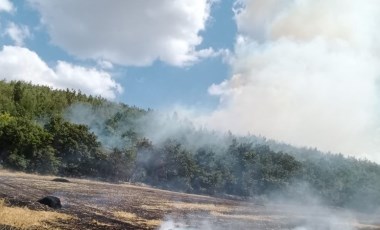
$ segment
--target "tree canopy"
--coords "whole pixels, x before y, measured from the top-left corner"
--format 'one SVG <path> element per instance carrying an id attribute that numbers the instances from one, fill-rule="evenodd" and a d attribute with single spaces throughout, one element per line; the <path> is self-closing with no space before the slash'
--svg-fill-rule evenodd
<path id="1" fill-rule="evenodd" d="M 77 177 L 90 177 L 113 181 L 143 182 L 155 186 L 172 190 L 204 194 L 219 195 L 224 194 L 244 197 L 265 196 L 269 198 L 279 193 L 284 196 L 302 198 L 307 196 L 306 187 L 329 204 L 333 205 L 364 209 L 380 207 L 380 166 L 372 162 L 345 157 L 340 154 L 326 154 L 314 149 L 297 148 L 255 136 L 235 136 L 231 133 L 221 134 L 196 128 L 188 121 L 181 121 L 175 115 L 162 122 L 155 119 L 151 111 L 123 104 L 110 102 L 100 97 L 88 96 L 73 90 L 54 90 L 45 86 L 36 86 L 29 83 L 0 81 L 0 165 L 10 169 L 47 174 L 56 174 Z M 164 128 L 170 131 L 163 132 Z"/>

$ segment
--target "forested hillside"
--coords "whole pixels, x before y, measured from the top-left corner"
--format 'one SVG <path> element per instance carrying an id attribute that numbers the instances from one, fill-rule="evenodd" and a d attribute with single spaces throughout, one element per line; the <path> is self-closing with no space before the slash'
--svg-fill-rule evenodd
<path id="1" fill-rule="evenodd" d="M 216 195 L 234 195 L 244 197 L 264 197 L 268 199 L 279 196 L 306 200 L 310 194 L 320 198 L 328 204 L 366 210 L 370 210 L 380 206 L 380 166 L 372 162 L 330 154 L 325 154 L 313 149 L 300 149 L 255 136 L 235 136 L 230 133 L 223 134 L 196 128 L 188 121 L 181 120 L 175 116 L 167 116 L 159 115 L 155 112 L 110 102 L 102 98 L 89 96 L 70 90 L 53 90 L 44 86 L 36 86 L 26 83 L 0 81 L 0 165 L 5 168 L 45 174 L 53 174 L 76 177 L 91 177 L 105 180 L 139 182 L 171 190 Z"/>

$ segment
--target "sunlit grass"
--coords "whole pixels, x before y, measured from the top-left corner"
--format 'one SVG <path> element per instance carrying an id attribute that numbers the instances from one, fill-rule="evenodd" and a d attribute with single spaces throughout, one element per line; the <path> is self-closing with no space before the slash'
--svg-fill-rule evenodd
<path id="1" fill-rule="evenodd" d="M 161 224 L 161 220 L 155 219 L 147 219 L 140 217 L 133 213 L 127 212 L 123 212 L 119 211 L 113 213 L 115 217 L 116 217 L 128 223 L 135 224 L 143 225 L 147 227 L 157 227 Z"/>
<path id="2" fill-rule="evenodd" d="M 210 211 L 221 212 L 228 212 L 232 210 L 231 207 L 230 207 L 223 205 L 218 205 L 207 203 L 197 203 L 177 202 L 165 202 L 165 203 L 153 205 L 141 205 L 141 208 L 148 210 L 153 210 L 172 211 L 176 210 L 195 211 L 207 211 L 212 212 Z"/>
<path id="3" fill-rule="evenodd" d="M 37 211 L 31 210 L 25 207 L 21 208 L 22 207 L 11 207 L 7 206 L 4 200 L 0 198 L 0 225 L 9 226 L 22 229 L 28 229 L 32 227 L 36 227 L 41 228 L 50 229 L 48 223 L 48 222 L 52 222 L 56 221 L 60 219 L 65 220 L 71 219 L 72 217 L 68 215 L 60 213 L 48 211 Z"/>

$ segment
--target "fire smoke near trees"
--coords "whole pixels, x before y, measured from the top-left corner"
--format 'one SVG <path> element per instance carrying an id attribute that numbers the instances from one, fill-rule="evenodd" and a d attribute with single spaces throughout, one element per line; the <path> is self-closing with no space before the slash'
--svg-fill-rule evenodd
<path id="1" fill-rule="evenodd" d="M 177 113 L 147 110 L 109 101 L 99 96 L 88 96 L 79 91 L 56 87 L 38 86 L 19 81 L 0 81 L 0 166 L 9 169 L 42 174 L 53 174 L 69 177 L 88 177 L 113 182 L 142 183 L 153 187 L 175 191 L 252 201 L 272 210 L 274 214 L 276 205 L 286 210 L 281 213 L 283 218 L 306 215 L 303 221 L 289 224 L 289 229 L 355 229 L 349 221 L 359 215 L 376 214 L 380 211 L 380 112 L 380 29 L 380 3 L 376 0 L 235 0 L 234 12 L 238 32 L 233 52 L 225 52 L 232 71 L 230 78 L 208 88 L 210 94 L 220 98 L 219 107 L 208 114 L 179 108 Z M 172 9 L 167 5 L 169 12 L 173 13 L 178 8 L 190 13 L 188 18 L 198 18 L 198 23 L 188 20 L 182 25 L 193 24 L 192 39 L 186 40 L 181 59 L 174 55 L 163 57 L 161 48 L 153 55 L 144 54 L 138 61 L 134 57 L 119 55 L 110 61 L 121 64 L 149 65 L 160 56 L 163 61 L 176 66 L 186 66 L 214 53 L 213 49 L 196 50 L 202 39 L 198 32 L 203 30 L 213 4 L 218 1 L 204 1 L 195 8 L 203 9 L 203 16 L 199 17 L 186 7 L 191 1 Z M 192 224 L 204 229 L 217 229 L 209 219 L 201 222 L 190 215 L 179 219 L 168 215 L 160 229 L 185 229 Z M 76 67 L 82 75 L 90 72 L 100 77 L 106 77 L 113 88 L 121 92 L 121 88 L 106 72 Z M 237 219 L 236 226 L 240 226 L 239 218 L 247 218 L 238 209 L 227 213 Z M 223 211 L 207 210 L 216 218 L 227 215 Z M 37 57 L 25 48 L 8 48 L 8 51 L 22 51 Z M 94 52 L 76 54 L 98 58 L 101 53 Z M 43 18 L 55 18 L 56 14 L 47 14 L 43 10 Z M 139 3 L 139 12 L 146 12 L 145 4 Z M 12 69 L 26 73 L 13 62 Z M 112 69 L 112 63 L 105 60 L 103 65 Z M 106 95 L 110 98 L 116 97 L 110 90 Z M 58 29 L 45 21 L 50 30 Z M 53 3 L 48 3 L 49 9 L 56 9 Z M 100 39 L 93 46 L 103 45 Z M 32 1 L 44 6 L 44 1 Z M 73 2 L 61 6 L 72 7 Z M 228 227 L 234 226 L 235 222 L 230 221 Z M 47 65 L 39 61 L 46 71 Z M 66 48 L 67 43 L 57 42 Z M 111 50 L 118 50 L 110 43 Z M 173 14 L 174 19 L 182 15 Z M 79 22 L 82 14 L 77 14 Z M 153 46 L 161 47 L 160 42 Z"/>
<path id="2" fill-rule="evenodd" d="M 231 78 L 219 84 L 212 85 L 209 89 L 210 93 L 220 97 L 220 107 L 211 114 L 200 119 L 203 124 L 213 128 L 243 134 L 249 133 L 259 134 L 282 141 L 302 146 L 314 146 L 326 151 L 340 152 L 354 156 L 365 157 L 374 160 L 379 160 L 380 144 L 379 121 L 380 38 L 379 26 L 380 20 L 380 3 L 375 0 L 358 1 L 354 0 L 323 0 L 319 1 L 309 0 L 239 0 L 236 5 L 235 15 L 239 33 L 230 62 L 233 72 Z"/>

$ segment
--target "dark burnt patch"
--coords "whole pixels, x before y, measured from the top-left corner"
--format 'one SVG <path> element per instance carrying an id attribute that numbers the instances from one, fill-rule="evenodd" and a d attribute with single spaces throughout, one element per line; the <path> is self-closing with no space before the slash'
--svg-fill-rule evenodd
<path id="1" fill-rule="evenodd" d="M 51 181 L 58 182 L 65 183 L 69 183 L 71 182 L 67 179 L 63 178 L 55 178 Z"/>
<path id="2" fill-rule="evenodd" d="M 58 209 L 62 208 L 61 202 L 59 198 L 54 196 L 47 196 L 39 200 L 38 201 L 38 202 L 44 205 L 50 206 L 49 207 L 54 209 Z"/>

